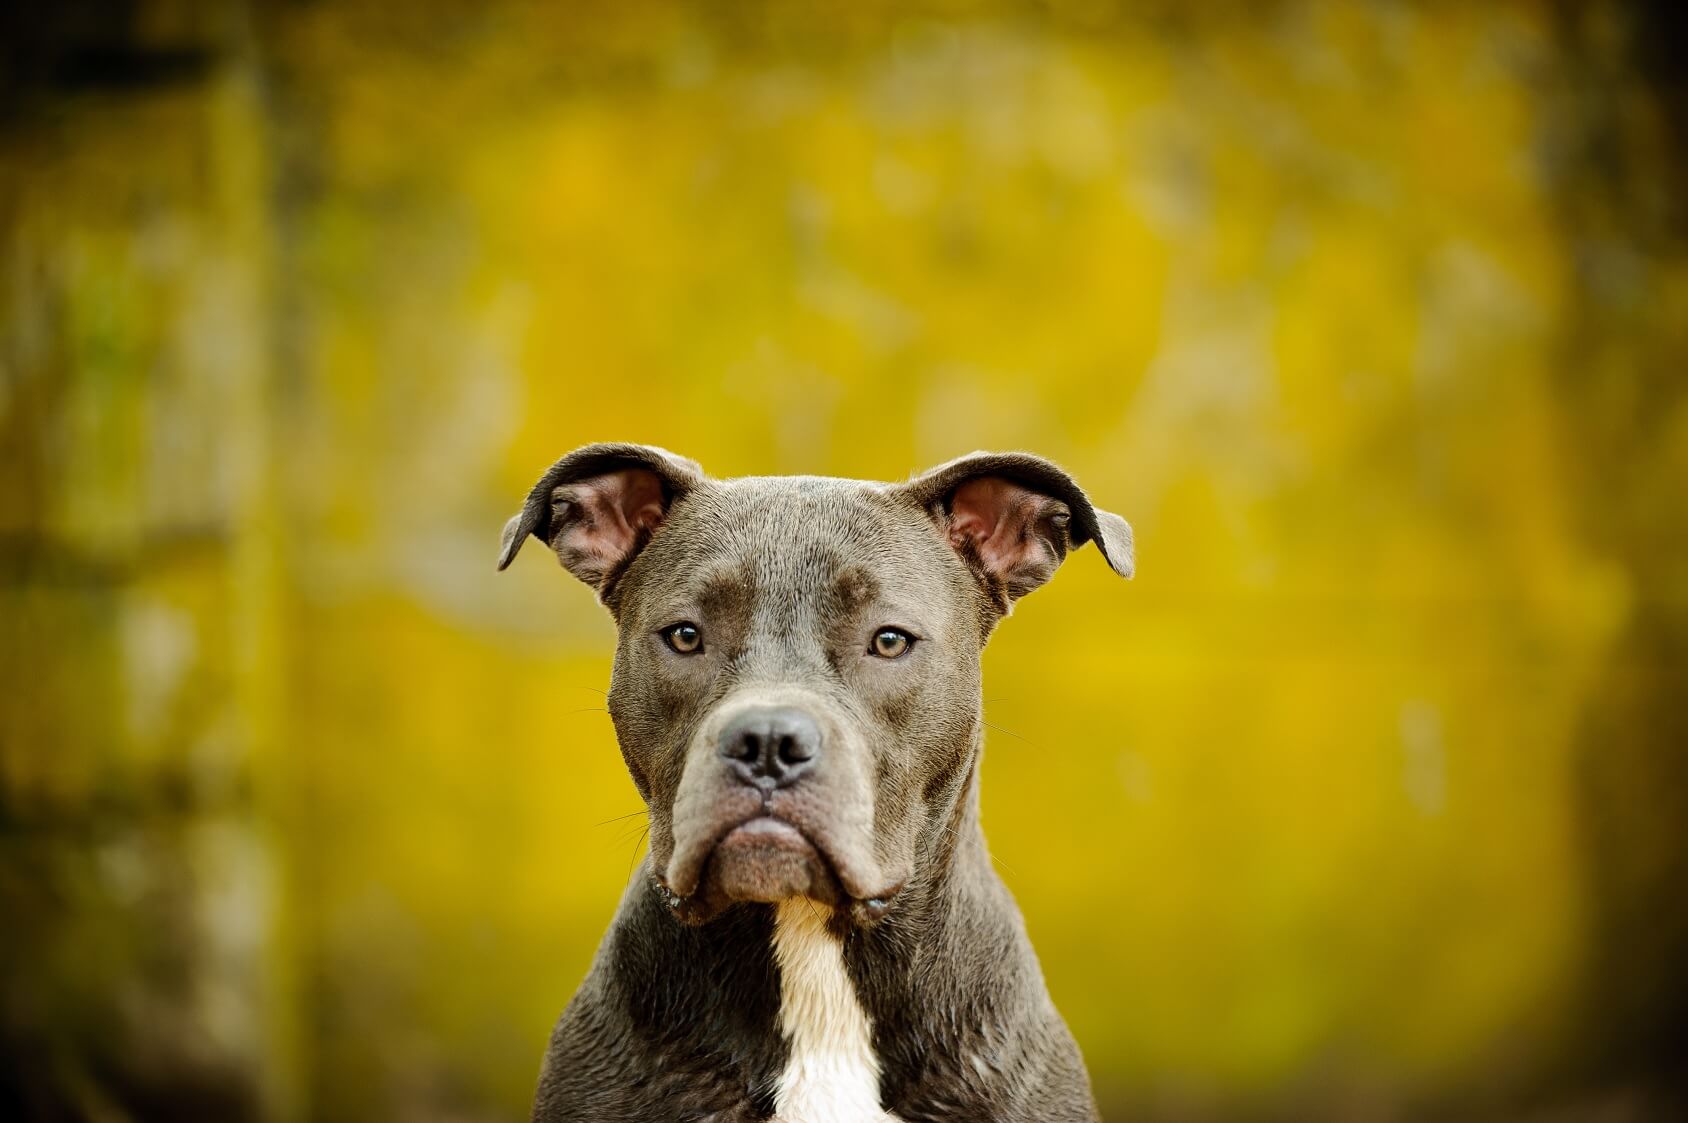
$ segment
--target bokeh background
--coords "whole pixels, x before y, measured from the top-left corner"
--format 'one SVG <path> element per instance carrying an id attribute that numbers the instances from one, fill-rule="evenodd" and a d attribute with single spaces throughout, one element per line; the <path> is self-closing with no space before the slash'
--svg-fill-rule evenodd
<path id="1" fill-rule="evenodd" d="M 110 2 L 8 7 L 0 25 L 0 1117 L 22 1120 L 482 1121 L 523 1119 L 547 1029 L 581 977 L 641 845 L 639 807 L 602 708 L 614 632 L 605 614 L 539 550 L 495 575 L 497 531 L 544 465 L 584 441 L 634 438 L 682 450 L 718 474 L 803 472 L 895 479 L 971 448 L 1028 448 L 1055 458 L 1138 529 L 1140 578 L 1120 583 L 1086 550 L 999 629 L 986 656 L 985 826 L 1112 1120 L 1668 1120 L 1688 1118 L 1688 494 L 1688 100 L 1683 19 L 1669 3 L 922 3 Z"/>

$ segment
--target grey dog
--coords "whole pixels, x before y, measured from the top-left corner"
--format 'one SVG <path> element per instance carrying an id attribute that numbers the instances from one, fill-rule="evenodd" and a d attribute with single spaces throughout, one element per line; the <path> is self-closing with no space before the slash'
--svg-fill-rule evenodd
<path id="1" fill-rule="evenodd" d="M 650 847 L 584 982 L 554 1027 L 532 1116 L 541 1123 L 776 1120 L 780 1123 L 1093 1121 L 1097 1114 L 1079 1050 L 1051 1001 L 1015 902 L 992 868 L 979 822 L 978 771 L 982 748 L 980 650 L 1017 598 L 1048 581 L 1069 550 L 1093 541 L 1116 573 L 1132 575 L 1132 530 L 1121 517 L 1094 508 L 1069 475 L 1047 460 L 1024 453 L 970 454 L 900 484 L 815 477 L 708 478 L 696 463 L 653 446 L 599 443 L 571 452 L 545 472 L 504 530 L 498 568 L 506 568 L 530 535 L 548 544 L 568 571 L 594 588 L 619 625 L 609 707 L 625 762 L 649 813 Z"/>

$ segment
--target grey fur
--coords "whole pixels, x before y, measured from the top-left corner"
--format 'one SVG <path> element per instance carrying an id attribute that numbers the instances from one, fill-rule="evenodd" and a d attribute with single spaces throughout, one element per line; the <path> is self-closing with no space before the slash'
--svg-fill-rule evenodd
<path id="1" fill-rule="evenodd" d="M 533 1112 L 536 1121 L 767 1120 L 788 1049 L 779 1029 L 780 980 L 770 952 L 772 898 L 799 891 L 832 905 L 848 973 L 871 1024 L 882 1106 L 902 1121 L 1093 1121 L 1095 1111 L 1078 1049 L 1050 1001 L 1017 908 L 990 863 L 978 819 L 978 766 L 983 744 L 978 655 L 995 622 L 1075 548 L 1093 540 L 1116 573 L 1132 575 L 1132 534 L 1123 518 L 1095 509 L 1065 471 L 1029 453 L 972 454 L 899 485 L 815 477 L 708 478 L 695 463 L 649 446 L 618 444 L 580 448 L 547 470 L 505 529 L 498 568 L 507 566 L 530 535 L 548 543 L 566 567 L 592 584 L 620 627 L 608 705 L 627 766 L 649 811 L 651 846 L 585 981 L 553 1031 Z M 822 728 L 827 751 L 800 783 L 764 793 L 748 786 L 721 762 L 716 736 L 735 711 L 771 701 L 802 707 Z M 1006 547 L 1020 564 L 998 570 L 952 520 L 952 499 L 965 484 L 989 478 L 1025 489 Z M 792 823 L 812 846 L 807 873 L 767 864 L 761 850 L 735 868 L 722 838 L 757 814 Z M 919 637 L 904 657 L 876 660 L 863 644 L 889 624 Z M 682 619 L 702 628 L 703 651 L 677 656 L 659 630 Z"/>

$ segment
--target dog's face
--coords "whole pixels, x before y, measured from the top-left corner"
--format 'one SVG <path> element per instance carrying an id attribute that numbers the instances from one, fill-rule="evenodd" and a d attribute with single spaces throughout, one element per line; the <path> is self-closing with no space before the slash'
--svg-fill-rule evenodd
<path id="1" fill-rule="evenodd" d="M 1117 572 L 1131 573 L 1131 533 L 1122 519 L 1094 509 L 1064 472 L 1035 456 L 975 454 L 900 485 L 814 477 L 708 478 L 691 462 L 646 445 L 597 445 L 571 453 L 545 474 L 505 530 L 501 569 L 531 534 L 550 544 L 565 567 L 592 586 L 616 617 L 620 634 L 608 704 L 628 767 L 651 815 L 651 869 L 678 916 L 703 922 L 734 901 L 814 897 L 870 924 L 951 840 L 980 748 L 979 651 L 994 625 L 1018 597 L 1048 579 L 1069 549 L 1094 539 Z"/>

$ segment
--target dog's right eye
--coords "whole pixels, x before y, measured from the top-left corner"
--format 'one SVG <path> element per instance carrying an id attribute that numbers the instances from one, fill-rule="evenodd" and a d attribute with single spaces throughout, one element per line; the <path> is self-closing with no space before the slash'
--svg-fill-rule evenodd
<path id="1" fill-rule="evenodd" d="M 660 634 L 669 648 L 679 654 L 688 655 L 701 653 L 703 649 L 701 631 L 696 625 L 689 622 L 680 622 L 662 629 Z"/>
<path id="2" fill-rule="evenodd" d="M 871 654 L 887 660 L 899 658 L 908 652 L 915 642 L 915 637 L 902 629 L 886 627 L 881 629 L 873 636 L 869 649 Z"/>

